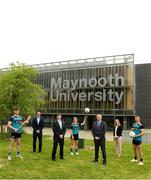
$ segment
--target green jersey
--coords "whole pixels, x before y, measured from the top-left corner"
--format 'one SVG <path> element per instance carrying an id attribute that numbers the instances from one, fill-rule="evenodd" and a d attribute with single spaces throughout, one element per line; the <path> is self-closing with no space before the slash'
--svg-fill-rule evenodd
<path id="1" fill-rule="evenodd" d="M 23 122 L 24 118 L 21 115 L 18 115 L 18 116 L 16 115 L 11 116 L 10 120 L 12 123 L 11 125 L 14 128 L 18 129 L 18 131 L 16 133 L 22 133 L 22 127 L 21 128 L 19 128 L 21 126 L 22 123 Z M 15 132 L 13 129 L 10 129 L 10 132 Z M 18 128 L 19 128 L 19 129 Z"/>

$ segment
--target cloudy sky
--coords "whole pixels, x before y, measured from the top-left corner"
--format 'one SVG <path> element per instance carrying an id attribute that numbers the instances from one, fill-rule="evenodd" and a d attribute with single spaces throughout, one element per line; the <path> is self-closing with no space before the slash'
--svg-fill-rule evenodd
<path id="1" fill-rule="evenodd" d="M 150 11 L 151 4 L 151 0 L 0 0 L 0 68 L 7 67 L 9 63 L 17 61 L 23 62 L 27 64 L 33 64 L 56 61 L 94 57 L 113 55 L 135 53 L 135 63 L 146 63 L 151 62 L 151 9 Z"/>

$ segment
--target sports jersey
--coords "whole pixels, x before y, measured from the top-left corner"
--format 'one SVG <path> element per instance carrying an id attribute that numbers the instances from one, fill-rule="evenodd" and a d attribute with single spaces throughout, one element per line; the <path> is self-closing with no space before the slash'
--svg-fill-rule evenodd
<path id="1" fill-rule="evenodd" d="M 19 128 L 18 131 L 15 133 L 22 133 L 22 127 L 20 128 L 18 127 L 20 127 L 22 122 L 24 119 L 21 115 L 18 116 L 14 115 L 12 117 L 11 115 L 10 121 L 13 123 L 11 125 L 12 127 L 17 129 L 18 128 Z M 10 132 L 14 132 L 14 130 L 12 129 L 10 129 Z"/>
<path id="2" fill-rule="evenodd" d="M 144 129 L 144 126 L 140 123 L 134 123 L 132 127 L 134 130 L 133 131 L 135 134 L 136 135 L 140 134 L 142 129 Z M 134 137 L 133 140 L 140 141 L 142 141 L 142 136 L 137 136 L 139 137 Z"/>
<path id="3" fill-rule="evenodd" d="M 79 123 L 74 124 L 74 123 L 71 124 L 72 134 L 74 135 L 79 133 L 80 127 Z"/>

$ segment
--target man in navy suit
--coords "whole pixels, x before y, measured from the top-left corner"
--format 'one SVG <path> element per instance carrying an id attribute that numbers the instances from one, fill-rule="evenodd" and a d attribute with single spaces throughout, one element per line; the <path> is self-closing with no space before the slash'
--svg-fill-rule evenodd
<path id="1" fill-rule="evenodd" d="M 41 118 L 41 113 L 39 110 L 36 114 L 36 116 L 33 120 L 32 122 L 33 132 L 33 152 L 36 152 L 36 141 L 38 136 L 39 144 L 39 152 L 43 151 L 42 150 L 42 131 L 44 127 L 44 121 L 42 117 Z"/>
<path id="2" fill-rule="evenodd" d="M 62 117 L 61 114 L 58 114 L 56 117 L 56 119 L 54 123 L 53 124 L 53 129 L 52 127 L 54 135 L 53 138 L 53 145 L 52 156 L 52 160 L 55 161 L 56 157 L 56 153 L 58 144 L 59 142 L 60 150 L 60 159 L 63 159 L 63 156 L 64 152 L 63 154 L 64 142 L 64 136 L 66 132 L 66 129 L 64 121 L 62 121 Z"/>
<path id="3" fill-rule="evenodd" d="M 96 120 L 93 124 L 92 129 L 92 133 L 94 138 L 95 150 L 95 158 L 93 162 L 98 162 L 99 146 L 101 147 L 102 152 L 103 160 L 102 164 L 105 165 L 106 165 L 106 155 L 105 140 L 106 142 L 105 137 L 105 135 L 107 128 L 106 122 L 102 121 L 102 116 L 101 114 L 97 114 L 96 116 Z"/>

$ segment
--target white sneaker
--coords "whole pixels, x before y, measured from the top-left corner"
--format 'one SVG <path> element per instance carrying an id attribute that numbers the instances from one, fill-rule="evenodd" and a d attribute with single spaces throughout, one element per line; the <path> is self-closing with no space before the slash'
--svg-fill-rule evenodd
<path id="1" fill-rule="evenodd" d="M 8 156 L 8 160 L 11 160 L 12 159 L 10 155 Z"/>
<path id="2" fill-rule="evenodd" d="M 79 155 L 78 151 L 77 153 L 76 151 L 76 155 Z"/>
<path id="3" fill-rule="evenodd" d="M 19 154 L 17 154 L 17 158 L 24 159 L 22 158 L 24 157 Z"/>
<path id="4" fill-rule="evenodd" d="M 139 165 L 143 165 L 145 164 L 141 161 L 137 164 Z"/>
<path id="5" fill-rule="evenodd" d="M 73 156 L 73 152 L 69 153 Z"/>
<path id="6" fill-rule="evenodd" d="M 136 159 L 132 159 L 131 162 L 137 162 L 137 160 Z"/>

